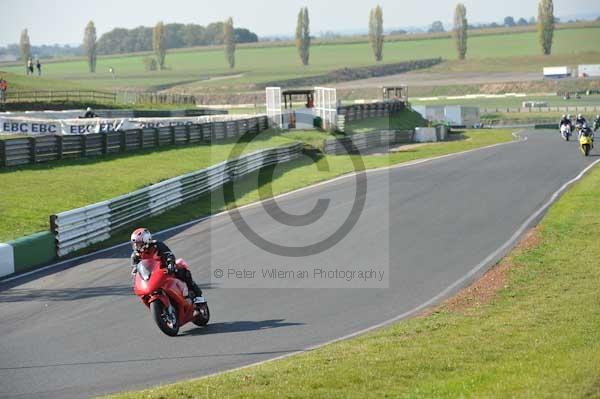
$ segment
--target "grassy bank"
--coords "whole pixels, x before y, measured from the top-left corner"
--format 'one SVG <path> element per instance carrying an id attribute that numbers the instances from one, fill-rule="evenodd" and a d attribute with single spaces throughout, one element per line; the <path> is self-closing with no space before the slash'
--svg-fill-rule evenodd
<path id="1" fill-rule="evenodd" d="M 159 151 L 66 161 L 0 171 L 0 184 L 3 188 L 3 194 L 0 198 L 0 217 L 4 221 L 0 226 L 0 242 L 47 229 L 49 215 L 112 198 L 169 178 L 206 167 L 228 158 L 235 144 L 231 142 L 218 145 L 170 148 Z M 408 152 L 402 152 L 386 156 L 363 156 L 365 167 L 372 168 L 479 147 L 512 139 L 511 131 L 470 131 L 465 133 L 463 140 L 420 147 Z M 319 172 L 311 160 L 303 159 L 277 167 L 273 187 L 274 193 L 281 193 L 352 171 L 353 167 L 350 157 L 323 157 L 320 162 L 327 162 L 330 170 Z M 231 199 L 222 199 L 219 204 L 216 193 L 211 200 L 209 195 L 151 219 L 142 222 L 155 230 L 168 227 L 233 206 Z M 298 139 L 318 146 L 328 134 L 316 132 L 295 132 L 281 135 L 263 134 L 247 146 L 246 151 L 286 144 Z M 252 175 L 235 184 L 245 193 L 236 200 L 238 204 L 255 201 L 259 198 L 256 175 Z M 264 181 L 258 185 L 264 188 Z"/>
<path id="2" fill-rule="evenodd" d="M 598 366 L 600 362 L 600 304 L 598 297 L 600 247 L 589 241 L 584 246 L 580 237 L 594 237 L 600 235 L 600 168 L 596 169 L 554 205 L 534 233 L 476 286 L 424 316 L 412 319 L 357 338 L 336 343 L 304 354 L 238 371 L 143 391 L 110 396 L 114 399 L 145 398 L 268 398 L 291 397 L 316 398 L 377 398 L 388 397 L 411 398 L 453 398 L 462 397 L 493 398 L 519 397 L 536 398 L 600 398 Z"/>
<path id="3" fill-rule="evenodd" d="M 97 72 L 91 75 L 87 70 L 87 65 L 84 59 L 50 63 L 45 66 L 44 75 L 54 79 L 63 79 L 103 89 L 130 88 L 142 89 L 175 87 L 180 91 L 184 90 L 206 93 L 238 92 L 252 90 L 255 84 L 323 74 L 344 66 L 349 67 L 361 67 L 375 64 L 368 42 L 311 46 L 311 64 L 305 67 L 300 64 L 295 46 L 254 48 L 241 46 L 236 52 L 236 67 L 233 71 L 226 65 L 222 48 L 170 52 L 165 59 L 169 69 L 159 72 L 144 71 L 143 55 L 108 57 L 99 57 L 97 64 Z M 538 70 L 541 63 L 553 62 L 555 56 L 568 57 L 574 60 L 576 54 L 594 52 L 588 61 L 600 60 L 596 45 L 600 36 L 600 27 L 591 27 L 583 29 L 562 29 L 555 32 L 552 57 L 538 57 L 540 51 L 536 32 L 526 32 L 470 37 L 467 61 L 438 67 L 438 70 L 475 69 L 479 72 L 498 69 L 498 62 L 487 62 L 481 61 L 490 58 L 506 59 L 499 70 L 513 71 L 517 69 Z M 449 37 L 386 42 L 384 50 L 384 63 L 395 63 L 410 60 L 439 57 L 449 60 L 456 60 L 456 52 L 453 40 Z M 520 57 L 520 61 L 528 57 L 536 57 L 536 62 L 510 62 L 511 57 Z M 9 72 L 23 74 L 23 67 L 1 67 Z M 108 72 L 110 66 L 115 69 L 116 79 Z"/>

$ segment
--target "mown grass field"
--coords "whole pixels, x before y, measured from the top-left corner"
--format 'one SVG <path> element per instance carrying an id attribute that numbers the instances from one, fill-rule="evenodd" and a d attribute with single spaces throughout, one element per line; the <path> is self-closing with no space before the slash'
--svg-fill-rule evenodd
<path id="1" fill-rule="evenodd" d="M 369 43 L 332 44 L 311 46 L 311 65 L 305 68 L 300 64 L 296 49 L 292 46 L 255 48 L 243 47 L 236 51 L 236 68 L 231 70 L 226 65 L 223 49 L 198 49 L 191 51 L 177 51 L 167 55 L 168 70 L 160 72 L 145 72 L 143 64 L 144 55 L 99 57 L 96 74 L 89 74 L 84 60 L 49 63 L 43 66 L 44 76 L 56 79 L 62 79 L 101 89 L 134 88 L 144 89 L 177 86 L 180 90 L 207 91 L 245 91 L 254 89 L 254 84 L 275 80 L 279 80 L 319 74 L 343 67 L 355 67 L 375 65 Z M 586 62 L 600 61 L 597 45 L 600 41 L 600 27 L 591 27 L 583 29 L 562 29 L 555 32 L 552 57 L 541 57 L 536 32 L 529 32 L 472 37 L 469 41 L 468 60 L 464 62 L 454 62 L 436 67 L 435 71 L 453 69 L 472 69 L 481 72 L 498 69 L 508 71 L 520 70 L 537 71 L 542 66 L 554 62 L 554 57 L 559 57 L 556 62 L 568 60 L 574 65 L 580 62 L 578 54 L 586 53 Z M 448 38 L 433 38 L 435 39 L 388 42 L 384 48 L 384 63 L 390 63 L 422 58 L 441 57 L 448 60 L 456 60 L 455 42 Z M 11 66 L 0 69 L 19 74 L 24 74 L 23 67 Z M 108 71 L 108 67 L 114 67 L 117 79 L 113 80 Z M 226 75 L 234 76 L 218 80 L 206 80 L 211 77 L 224 77 Z M 509 61 L 514 57 L 521 57 L 519 62 Z"/>
<path id="2" fill-rule="evenodd" d="M 236 143 L 230 142 L 211 146 L 168 148 L 159 151 L 57 162 L 0 171 L 0 185 L 3 189 L 0 198 L 0 242 L 2 242 L 48 229 L 48 217 L 53 214 L 91 204 L 118 196 L 172 177 L 207 167 L 228 158 Z M 380 167 L 421 158 L 445 154 L 512 140 L 511 131 L 470 131 L 465 133 L 464 140 L 434 144 L 386 156 L 362 156 L 366 168 Z M 282 193 L 353 171 L 353 165 L 350 157 L 326 156 L 318 162 L 328 162 L 329 171 L 318 171 L 312 160 L 303 158 L 277 167 L 273 187 L 274 193 Z M 221 202 L 214 200 L 219 197 L 219 193 L 189 203 L 156 217 L 138 222 L 156 230 L 165 228 L 232 207 L 234 200 L 221 197 Z M 294 132 L 281 135 L 262 134 L 248 145 L 245 151 L 286 144 L 299 140 L 318 146 L 328 134 L 316 132 Z M 245 194 L 236 199 L 238 204 L 253 202 L 259 199 L 258 185 L 262 187 L 271 182 L 257 182 L 256 174 L 235 183 Z M 113 240 L 118 241 L 122 239 L 118 234 Z"/>
<path id="3" fill-rule="evenodd" d="M 596 168 L 552 207 L 537 230 L 524 244 L 505 259 L 494 276 L 499 279 L 491 293 L 484 296 L 474 290 L 468 291 L 460 300 L 450 301 L 424 316 L 411 319 L 356 338 L 335 343 L 307 353 L 253 367 L 214 376 L 146 390 L 109 396 L 114 399 L 266 398 L 522 398 L 600 398 L 600 304 L 598 297 L 600 247 L 589 238 L 600 236 L 600 168 Z"/>

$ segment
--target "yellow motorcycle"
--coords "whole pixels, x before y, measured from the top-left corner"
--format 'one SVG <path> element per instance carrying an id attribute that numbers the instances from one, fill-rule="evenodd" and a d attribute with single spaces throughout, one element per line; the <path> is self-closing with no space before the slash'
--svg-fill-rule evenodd
<path id="1" fill-rule="evenodd" d="M 593 141 L 590 133 L 588 132 L 582 132 L 579 139 L 580 149 L 584 156 L 588 156 L 591 150 L 593 145 Z"/>

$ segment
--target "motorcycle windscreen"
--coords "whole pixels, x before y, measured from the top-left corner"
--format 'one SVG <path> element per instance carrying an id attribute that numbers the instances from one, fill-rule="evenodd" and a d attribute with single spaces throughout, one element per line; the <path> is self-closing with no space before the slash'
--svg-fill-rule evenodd
<path id="1" fill-rule="evenodd" d="M 146 261 L 142 261 L 137 264 L 137 271 L 142 279 L 146 281 L 150 279 L 152 273 L 148 263 Z"/>

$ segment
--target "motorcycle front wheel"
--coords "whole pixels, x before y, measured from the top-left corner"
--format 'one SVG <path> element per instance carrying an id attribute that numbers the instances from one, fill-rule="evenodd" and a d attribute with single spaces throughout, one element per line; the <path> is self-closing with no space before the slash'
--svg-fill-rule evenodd
<path id="1" fill-rule="evenodd" d="M 590 146 L 591 145 L 588 144 L 584 145 L 584 154 L 585 156 L 589 156 L 590 150 Z"/>
<path id="2" fill-rule="evenodd" d="M 209 308 L 207 303 L 204 303 L 197 305 L 196 310 L 198 311 L 198 315 L 193 319 L 193 323 L 198 326 L 203 326 L 207 325 L 210 319 L 210 313 Z"/>
<path id="3" fill-rule="evenodd" d="M 159 299 L 150 304 L 150 308 L 155 322 L 161 331 L 165 334 L 169 336 L 175 336 L 178 334 L 179 328 L 177 320 L 171 321 L 168 314 L 168 310 Z"/>

